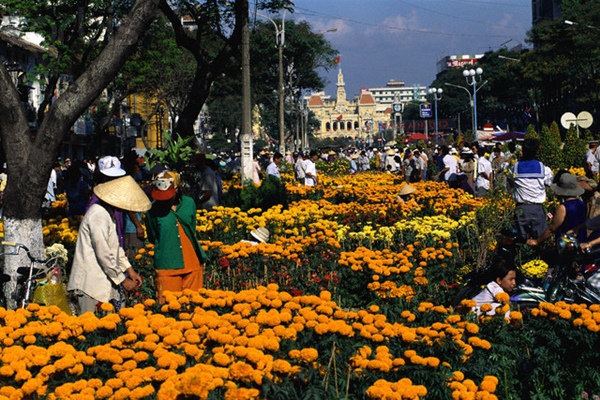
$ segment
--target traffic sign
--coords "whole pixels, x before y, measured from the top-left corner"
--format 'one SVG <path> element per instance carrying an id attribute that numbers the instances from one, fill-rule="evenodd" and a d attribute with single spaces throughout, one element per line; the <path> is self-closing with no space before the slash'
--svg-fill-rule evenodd
<path id="1" fill-rule="evenodd" d="M 420 104 L 420 114 L 421 118 L 431 118 L 432 116 L 432 111 L 431 104 L 429 103 L 423 103 L 425 104 Z"/>

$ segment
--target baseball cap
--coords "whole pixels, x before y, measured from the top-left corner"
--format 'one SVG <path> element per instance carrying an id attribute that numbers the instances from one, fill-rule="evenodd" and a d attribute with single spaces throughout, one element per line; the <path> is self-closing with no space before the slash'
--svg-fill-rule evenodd
<path id="1" fill-rule="evenodd" d="M 154 187 L 151 193 L 152 198 L 159 201 L 168 200 L 174 197 L 176 193 L 176 187 L 175 176 L 168 171 L 164 171 L 157 175 L 156 179 L 153 182 Z"/>
<path id="2" fill-rule="evenodd" d="M 117 157 L 111 156 L 105 156 L 98 161 L 98 167 L 101 174 L 111 177 L 117 177 L 124 176 L 127 172 L 121 168 L 121 163 Z"/>

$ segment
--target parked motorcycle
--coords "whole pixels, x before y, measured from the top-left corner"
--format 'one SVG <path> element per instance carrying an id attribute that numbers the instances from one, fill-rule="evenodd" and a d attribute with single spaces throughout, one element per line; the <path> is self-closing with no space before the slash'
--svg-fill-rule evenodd
<path id="1" fill-rule="evenodd" d="M 559 255 L 561 256 L 561 262 L 556 266 L 552 272 L 552 278 L 549 283 L 546 293 L 546 297 L 549 302 L 563 301 L 573 303 L 600 304 L 600 288 L 597 281 L 600 277 L 595 261 L 600 257 L 600 250 L 596 250 L 584 252 L 581 252 L 577 238 L 572 235 L 564 235 L 559 238 L 557 243 Z"/>
<path id="2" fill-rule="evenodd" d="M 509 261 L 511 264 L 517 257 L 518 244 L 524 244 L 525 240 L 520 232 L 514 228 L 505 228 L 499 232 L 496 238 L 497 244 L 494 252 L 489 259 L 488 263 L 480 270 L 469 273 L 464 278 L 465 284 L 457 293 L 453 299 L 452 304 L 456 309 L 463 299 L 469 299 L 478 294 L 489 281 L 489 269 L 493 263 L 503 260 Z M 518 273 L 517 281 L 523 289 L 522 295 L 527 294 L 528 297 L 522 301 L 531 302 L 531 305 L 536 305 L 540 300 L 535 300 L 530 294 L 536 292 L 535 284 L 527 279 L 520 273 Z M 520 301 L 516 297 L 514 301 Z"/>
<path id="3" fill-rule="evenodd" d="M 557 244 L 558 258 L 544 279 L 538 282 L 527 280 L 522 284 L 518 285 L 511 295 L 511 302 L 526 307 L 530 307 L 541 302 L 552 302 L 563 301 L 571 303 L 600 304 L 600 274 L 596 262 L 600 257 L 600 250 L 584 252 L 580 250 L 579 243 L 576 237 L 566 233 L 558 239 Z"/>
<path id="4" fill-rule="evenodd" d="M 575 236 L 566 234 L 561 236 L 558 241 L 558 254 L 547 275 L 541 279 L 530 279 L 517 270 L 517 286 L 510 294 L 511 303 L 515 307 L 523 310 L 536 307 L 540 302 L 551 302 L 564 301 L 570 303 L 600 304 L 600 268 L 596 267 L 595 261 L 600 258 L 600 249 L 585 253 L 580 250 L 578 241 Z M 525 243 L 525 239 L 516 229 L 505 229 L 500 233 L 496 249 L 491 262 L 500 258 L 512 261 L 516 258 L 518 243 Z M 485 270 L 466 277 L 466 284 L 458 293 L 452 303 L 455 307 L 462 299 L 474 297 L 487 282 L 483 282 L 481 278 L 485 275 Z"/>

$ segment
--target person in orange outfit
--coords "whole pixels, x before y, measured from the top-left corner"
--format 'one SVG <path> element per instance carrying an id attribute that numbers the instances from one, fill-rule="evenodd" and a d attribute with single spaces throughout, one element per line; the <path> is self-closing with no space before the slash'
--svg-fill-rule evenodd
<path id="1" fill-rule="evenodd" d="M 147 232 L 149 241 L 155 244 L 154 264 L 156 275 L 157 294 L 159 302 L 164 302 L 164 291 L 180 292 L 186 289 L 198 290 L 203 287 L 203 269 L 202 262 L 207 258 L 195 236 L 196 220 L 196 206 L 193 198 L 181 194 L 179 190 L 179 174 L 172 172 L 166 171 L 159 174 L 153 183 L 154 185 L 151 195 L 154 200 L 152 207 L 147 216 Z"/>

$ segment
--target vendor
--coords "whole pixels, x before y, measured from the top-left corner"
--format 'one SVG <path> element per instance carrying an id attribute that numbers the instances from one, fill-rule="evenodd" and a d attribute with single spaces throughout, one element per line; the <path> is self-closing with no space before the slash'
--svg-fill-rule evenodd
<path id="1" fill-rule="evenodd" d="M 412 193 L 416 192 L 417 190 L 415 187 L 407 183 L 401 189 L 396 198 L 396 200 L 400 202 L 400 203 L 404 203 L 408 201 L 412 198 Z"/>

